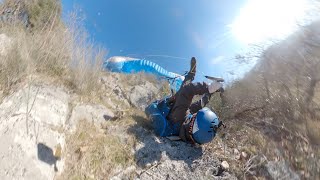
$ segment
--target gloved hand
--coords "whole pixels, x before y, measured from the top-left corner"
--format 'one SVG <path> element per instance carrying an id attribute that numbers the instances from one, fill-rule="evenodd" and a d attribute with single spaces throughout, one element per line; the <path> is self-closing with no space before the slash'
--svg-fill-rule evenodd
<path id="1" fill-rule="evenodd" d="M 208 85 L 208 89 L 209 93 L 213 93 L 220 89 L 220 87 L 221 89 L 223 85 L 222 84 L 222 83 L 215 81 L 214 81 Z"/>

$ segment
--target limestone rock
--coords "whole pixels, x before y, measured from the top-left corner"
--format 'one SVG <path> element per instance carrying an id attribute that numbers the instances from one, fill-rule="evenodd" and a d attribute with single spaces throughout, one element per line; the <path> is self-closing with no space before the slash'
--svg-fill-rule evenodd
<path id="1" fill-rule="evenodd" d="M 131 103 L 132 104 L 136 107 L 142 110 L 144 110 L 149 103 L 155 99 L 155 96 L 159 90 L 158 88 L 151 83 L 150 82 L 146 82 L 145 84 L 140 86 L 136 86 L 132 88 L 129 94 L 129 99 Z"/>
<path id="2" fill-rule="evenodd" d="M 222 169 L 226 171 L 228 171 L 230 167 L 227 161 L 223 161 L 221 164 Z"/>
<path id="3" fill-rule="evenodd" d="M 266 164 L 266 166 L 267 170 L 270 176 L 274 179 L 283 179 L 283 177 L 286 177 L 286 179 L 294 180 L 298 180 L 300 179 L 299 175 L 295 173 L 285 161 L 271 161 Z"/>
<path id="4" fill-rule="evenodd" d="M 109 106 L 118 108 L 119 109 L 125 109 L 126 107 L 130 107 L 130 106 L 127 95 L 125 92 L 123 85 L 120 81 L 120 74 L 114 73 L 113 73 L 106 76 L 101 77 L 101 81 L 104 86 L 104 90 L 107 92 L 105 102 L 110 105 Z M 120 101 L 123 104 L 119 104 Z M 120 105 L 121 105 L 121 107 L 117 107 Z"/>
<path id="5" fill-rule="evenodd" d="M 247 153 L 245 152 L 241 152 L 241 159 L 242 159 L 246 160 L 248 157 Z"/>
<path id="6" fill-rule="evenodd" d="M 205 153 L 201 146 L 199 147 L 194 147 L 181 141 L 172 141 L 166 138 L 159 138 L 145 129 L 141 127 L 136 127 L 135 129 L 131 129 L 131 132 L 136 134 L 139 142 L 135 148 L 135 159 L 138 159 L 137 164 L 137 170 L 136 170 L 139 179 L 144 179 L 148 180 L 157 179 L 224 179 L 236 179 L 235 177 L 227 173 L 219 174 L 220 166 L 220 161 L 209 153 Z"/>
<path id="7" fill-rule="evenodd" d="M 72 131 L 74 131 L 76 128 L 77 123 L 81 120 L 86 120 L 93 123 L 99 128 L 101 127 L 101 124 L 108 120 L 112 119 L 114 117 L 114 113 L 112 111 L 101 105 L 95 105 L 85 104 L 83 105 L 76 105 L 73 109 L 71 116 L 68 123 L 68 129 Z"/>
<path id="8" fill-rule="evenodd" d="M 57 160 L 54 156 L 54 150 L 58 143 L 62 150 L 65 145 L 65 135 L 57 129 L 64 125 L 68 114 L 68 105 L 69 95 L 62 89 L 49 86 L 27 86 L 5 98 L 0 105 L 0 162 L 5 162 L 0 164 L 0 179 L 53 179 L 55 175 L 63 170 L 64 160 Z"/>
<path id="9" fill-rule="evenodd" d="M 113 100 L 121 102 L 126 106 L 130 104 L 135 107 L 141 109 L 139 110 L 144 110 L 146 106 L 156 99 L 156 96 L 161 88 L 156 86 L 158 85 L 152 83 L 148 81 L 141 80 L 141 82 L 136 84 L 137 85 L 131 85 L 127 82 L 123 82 L 123 80 L 121 80 L 121 75 L 117 73 L 111 73 L 107 76 L 105 76 L 101 78 L 101 80 L 105 87 L 105 90 L 110 93 L 108 93 L 107 96 L 111 97 Z M 125 109 L 125 107 L 120 107 L 117 109 Z M 115 104 L 115 103 L 111 101 L 112 102 L 107 104 Z"/>
<path id="10" fill-rule="evenodd" d="M 241 157 L 240 153 L 238 149 L 234 149 L 234 153 L 235 159 L 239 160 Z"/>

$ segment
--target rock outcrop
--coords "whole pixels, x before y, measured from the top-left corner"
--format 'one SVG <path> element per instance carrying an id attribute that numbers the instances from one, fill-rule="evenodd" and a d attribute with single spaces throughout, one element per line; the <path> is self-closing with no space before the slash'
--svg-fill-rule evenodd
<path id="1" fill-rule="evenodd" d="M 110 126 L 105 129 L 102 125 L 109 121 L 113 121 L 117 115 L 117 107 L 109 109 L 100 104 L 95 104 L 81 103 L 75 100 L 77 95 L 68 93 L 66 89 L 40 83 L 32 85 L 27 85 L 16 92 L 4 98 L 0 106 L 0 161 L 5 163 L 0 163 L 0 179 L 53 179 L 64 171 L 66 159 L 70 156 L 65 152 L 68 146 L 66 137 L 76 131 L 77 123 L 84 120 L 94 124 L 97 129 L 101 129 L 101 135 L 117 137 L 121 143 L 126 144 L 127 140 L 134 137 L 137 141 L 131 152 L 136 163 L 123 169 L 116 169 L 113 174 L 113 179 L 124 179 L 129 176 L 142 179 L 237 179 L 222 168 L 220 160 L 204 150 L 201 146 L 194 147 L 181 141 L 172 141 L 168 139 L 155 136 L 152 131 L 149 125 L 140 124 L 138 119 L 143 117 L 134 116 L 129 118 L 137 119 L 137 124 L 128 126 L 124 123 L 118 123 L 118 125 Z M 133 87 L 126 87 L 124 84 L 120 85 L 123 91 L 115 96 L 114 99 L 123 98 L 123 101 L 128 101 L 136 109 L 147 105 L 146 103 L 156 96 L 158 88 L 150 82 L 144 82 Z M 107 78 L 119 85 L 120 81 L 119 75 L 113 74 Z M 145 99 L 145 93 L 153 93 Z M 133 96 L 132 93 L 140 91 Z M 120 119 L 126 119 L 125 115 Z M 118 104 L 115 100 L 114 104 Z"/>
<path id="2" fill-rule="evenodd" d="M 55 147 L 60 146 L 64 147 L 65 143 L 65 135 L 59 132 L 59 128 L 64 126 L 68 115 L 68 104 L 69 96 L 64 90 L 50 86 L 26 86 L 17 92 L 5 98 L 0 106 L 0 161 L 5 163 L 0 163 L 0 179 L 53 179 L 55 175 L 53 166 L 60 172 L 64 165 L 63 160 L 58 162 L 54 155 Z"/>

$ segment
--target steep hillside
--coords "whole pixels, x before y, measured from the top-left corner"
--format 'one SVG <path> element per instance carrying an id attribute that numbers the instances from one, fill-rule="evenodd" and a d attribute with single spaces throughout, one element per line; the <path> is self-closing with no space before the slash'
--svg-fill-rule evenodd
<path id="1" fill-rule="evenodd" d="M 319 23 L 315 22 L 285 40 L 274 45 L 263 52 L 257 66 L 243 78 L 227 86 L 222 102 L 218 96 L 214 96 L 209 104 L 227 124 L 228 128 L 220 133 L 211 143 L 195 147 L 180 141 L 173 141 L 155 136 L 150 123 L 143 111 L 149 103 L 169 93 L 167 83 L 145 74 L 126 75 L 102 71 L 102 63 L 105 59 L 106 51 L 90 40 L 85 30 L 74 14 L 64 24 L 60 18 L 61 10 L 60 1 L 52 0 L 7 0 L 0 8 L 0 161 L 0 179 L 249 179 L 320 179 L 319 127 L 319 106 L 320 101 L 319 86 L 320 65 L 319 56 Z"/>
<path id="2" fill-rule="evenodd" d="M 105 56 L 105 52 L 103 48 L 97 46 L 88 39 L 85 31 L 79 22 L 72 16 L 68 23 L 62 24 L 60 20 L 59 11 L 51 2 L 59 2 L 41 0 L 27 1 L 18 0 L 14 1 L 5 1 L 1 8 L 3 10 L 0 33 L 0 128 L 0 156 L 1 162 L 0 179 L 130 179 L 134 178 L 145 179 L 206 179 L 210 178 L 221 179 L 236 179 L 226 162 L 222 163 L 222 146 L 221 142 L 214 145 L 215 152 L 209 146 L 193 147 L 183 142 L 156 137 L 152 131 L 150 121 L 145 117 L 144 108 L 152 101 L 168 94 L 167 84 L 145 74 L 125 75 L 104 72 L 101 64 Z M 20 16 L 25 13 L 26 20 Z"/>
<path id="3" fill-rule="evenodd" d="M 156 137 L 153 133 L 150 121 L 146 117 L 142 110 L 151 101 L 162 96 L 165 90 L 161 84 L 155 85 L 155 79 L 142 74 L 127 76 L 104 72 L 100 82 L 103 89 L 100 100 L 88 101 L 65 87 L 51 82 L 45 82 L 43 77 L 35 77 L 31 83 L 23 81 L 17 85 L 20 89 L 5 97 L 0 105 L 0 140 L 2 144 L 0 148 L 0 157 L 2 162 L 7 162 L 0 165 L 0 179 L 106 179 L 110 178 L 117 179 L 129 179 L 133 178 L 148 179 L 206 179 L 210 178 L 227 179 L 236 179 L 221 167 L 221 161 L 216 154 L 219 149 L 221 154 L 222 145 L 214 146 L 217 150 L 213 152 L 211 148 L 204 146 L 195 147 L 180 141 L 171 141 L 165 138 Z"/>
<path id="4" fill-rule="evenodd" d="M 254 69 L 247 74 L 244 78 L 234 82 L 227 90 L 225 97 L 227 102 L 222 114 L 230 119 L 236 119 L 236 124 L 242 123 L 241 128 L 251 128 L 256 132 L 262 133 L 260 140 L 256 144 L 256 148 L 269 159 L 275 159 L 275 162 L 282 162 L 286 164 L 299 174 L 302 179 L 316 179 L 320 178 L 320 154 L 319 150 L 320 140 L 320 98 L 320 57 L 319 51 L 320 49 L 320 22 L 315 22 L 302 28 L 285 40 L 277 43 L 259 53 L 260 59 Z M 262 147 L 260 143 L 265 142 Z"/>

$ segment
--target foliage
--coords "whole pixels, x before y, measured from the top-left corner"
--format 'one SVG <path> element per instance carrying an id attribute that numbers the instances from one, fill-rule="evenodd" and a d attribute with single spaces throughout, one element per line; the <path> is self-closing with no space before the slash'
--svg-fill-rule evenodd
<path id="1" fill-rule="evenodd" d="M 8 92 L 15 83 L 23 81 L 27 77 L 31 75 L 44 75 L 63 83 L 76 92 L 83 95 L 93 95 L 100 87 L 99 80 L 99 76 L 102 72 L 102 62 L 105 58 L 106 52 L 103 48 L 90 41 L 82 25 L 78 20 L 75 15 L 70 15 L 68 23 L 66 26 L 62 24 L 56 24 L 53 29 L 53 23 L 58 21 L 57 17 L 52 17 L 53 19 L 44 29 L 37 31 L 30 32 L 21 26 L 4 26 L 0 31 L 2 33 L 9 37 L 11 45 L 6 48 L 6 53 L 0 55 L 0 90 Z"/>
<path id="2" fill-rule="evenodd" d="M 31 26 L 37 29 L 41 29 L 47 25 L 45 24 L 55 25 L 60 22 L 62 8 L 60 0 L 26 0 L 27 7 L 27 11 L 29 16 L 29 20 L 31 24 Z"/>
<path id="3" fill-rule="evenodd" d="M 308 26 L 302 28 L 297 32 L 286 39 L 258 52 L 258 54 L 240 58 L 247 58 L 245 62 L 250 62 L 250 58 L 260 58 L 255 67 L 241 79 L 235 81 L 226 87 L 225 98 L 225 102 L 222 107 L 226 110 L 221 111 L 223 117 L 232 122 L 236 121 L 252 128 L 260 132 L 264 136 L 250 136 L 250 144 L 257 144 L 249 151 L 253 152 L 261 148 L 263 139 L 267 139 L 276 144 L 276 149 L 270 146 L 271 142 L 265 147 L 270 156 L 269 158 L 274 158 L 277 151 L 284 151 L 283 155 L 279 158 L 289 161 L 296 170 L 316 179 L 320 177 L 314 170 L 319 162 L 309 163 L 313 156 L 313 152 L 320 143 L 319 125 L 320 123 L 320 89 L 320 45 L 319 32 L 320 22 L 315 22 Z M 214 99 L 212 103 L 218 103 Z"/>

